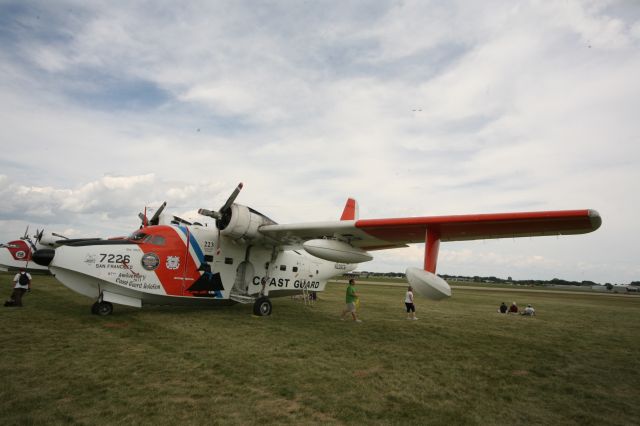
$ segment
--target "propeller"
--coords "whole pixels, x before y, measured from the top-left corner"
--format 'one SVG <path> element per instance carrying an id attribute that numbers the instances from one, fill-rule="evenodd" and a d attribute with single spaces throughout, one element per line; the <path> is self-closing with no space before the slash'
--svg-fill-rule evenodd
<path id="1" fill-rule="evenodd" d="M 27 240 L 29 238 L 28 235 L 29 225 L 27 225 L 25 232 L 23 236 L 23 237 L 20 238 L 23 240 Z"/>
<path id="2" fill-rule="evenodd" d="M 198 213 L 205 216 L 211 217 L 216 219 L 216 225 L 218 232 L 215 254 L 217 256 L 220 252 L 220 235 L 221 229 L 224 229 L 228 224 L 231 218 L 231 207 L 243 187 L 243 183 L 239 183 L 235 189 L 224 204 L 219 211 L 213 211 L 205 209 L 199 209 Z"/>
<path id="3" fill-rule="evenodd" d="M 166 200 L 156 211 L 153 216 L 149 219 L 147 221 L 146 215 L 142 213 L 139 213 L 138 216 L 139 217 L 141 221 L 143 226 L 155 225 L 159 225 L 160 216 L 167 204 Z"/>
<path id="4" fill-rule="evenodd" d="M 231 207 L 243 187 L 243 183 L 239 183 L 233 192 L 224 204 L 218 211 L 214 211 L 205 209 L 199 209 L 198 213 L 205 216 L 211 217 L 216 219 L 216 223 L 219 229 L 223 229 L 228 223 L 230 219 L 231 213 Z"/>
<path id="5" fill-rule="evenodd" d="M 43 230 L 41 230 L 37 229 L 35 236 L 35 239 L 36 243 L 40 241 L 42 239 L 44 232 L 44 227 Z"/>
<path id="6" fill-rule="evenodd" d="M 149 221 L 150 226 L 151 225 L 158 225 L 159 223 L 160 216 L 162 212 L 165 208 L 167 204 L 166 200 L 156 211 Z"/>

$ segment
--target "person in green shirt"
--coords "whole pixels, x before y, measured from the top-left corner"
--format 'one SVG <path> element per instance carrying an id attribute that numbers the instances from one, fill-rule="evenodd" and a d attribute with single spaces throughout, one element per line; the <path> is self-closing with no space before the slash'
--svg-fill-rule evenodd
<path id="1" fill-rule="evenodd" d="M 356 302 L 358 301 L 359 297 L 355 287 L 355 280 L 350 278 L 349 283 L 346 292 L 346 306 L 341 315 L 341 319 L 344 320 L 346 315 L 350 313 L 354 321 L 361 322 L 361 320 L 357 318 L 356 307 Z"/>

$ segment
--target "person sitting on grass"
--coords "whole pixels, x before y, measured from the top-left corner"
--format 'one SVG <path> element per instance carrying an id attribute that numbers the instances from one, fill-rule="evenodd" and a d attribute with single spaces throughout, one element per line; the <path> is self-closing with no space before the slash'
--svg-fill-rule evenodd
<path id="1" fill-rule="evenodd" d="M 534 316 L 535 314 L 535 310 L 530 303 L 527 306 L 521 314 L 522 315 L 530 316 Z"/>
<path id="2" fill-rule="evenodd" d="M 500 306 L 499 307 L 498 312 L 506 315 L 508 308 L 505 302 L 502 302 Z"/>
<path id="3" fill-rule="evenodd" d="M 516 303 L 515 300 L 509 308 L 508 313 L 511 314 L 517 314 L 518 312 L 518 308 Z"/>

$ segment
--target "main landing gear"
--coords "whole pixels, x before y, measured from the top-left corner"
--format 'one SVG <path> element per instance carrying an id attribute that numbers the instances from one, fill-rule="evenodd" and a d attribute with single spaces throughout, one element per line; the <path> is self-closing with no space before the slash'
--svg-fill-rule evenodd
<path id="1" fill-rule="evenodd" d="M 272 311 L 272 306 L 271 302 L 268 297 L 262 296 L 257 299 L 254 303 L 253 308 L 253 314 L 257 316 L 266 316 L 271 315 Z"/>
<path id="2" fill-rule="evenodd" d="M 113 305 L 109 302 L 102 301 L 98 301 L 93 304 L 91 308 L 91 312 L 96 315 L 105 316 L 112 314 L 113 310 Z"/>

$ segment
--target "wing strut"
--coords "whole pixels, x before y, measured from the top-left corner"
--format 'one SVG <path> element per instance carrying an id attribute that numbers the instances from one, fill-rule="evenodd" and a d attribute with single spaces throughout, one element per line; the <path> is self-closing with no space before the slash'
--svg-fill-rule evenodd
<path id="1" fill-rule="evenodd" d="M 424 270 L 435 274 L 436 271 L 437 261 L 439 251 L 440 239 L 440 233 L 437 231 L 427 227 L 425 241 L 425 247 Z"/>
<path id="2" fill-rule="evenodd" d="M 406 271 L 407 279 L 409 283 L 417 293 L 433 300 L 440 300 L 451 296 L 451 289 L 448 283 L 443 279 L 436 275 L 436 269 L 441 235 L 438 229 L 427 227 L 425 234 L 425 246 L 424 269 L 409 267 Z"/>

